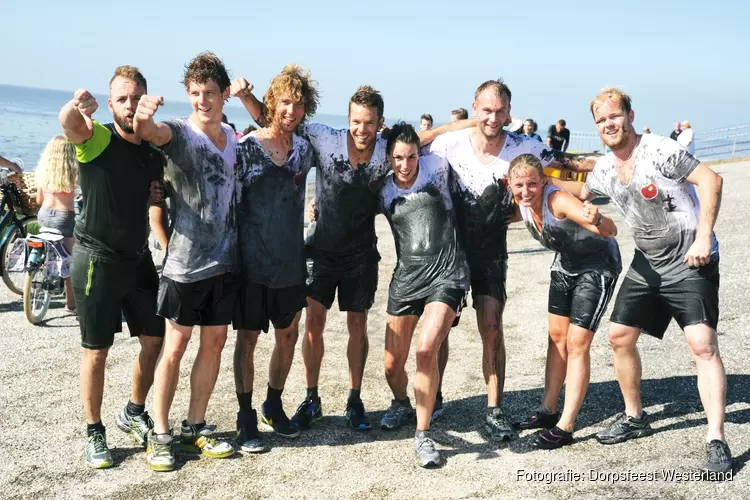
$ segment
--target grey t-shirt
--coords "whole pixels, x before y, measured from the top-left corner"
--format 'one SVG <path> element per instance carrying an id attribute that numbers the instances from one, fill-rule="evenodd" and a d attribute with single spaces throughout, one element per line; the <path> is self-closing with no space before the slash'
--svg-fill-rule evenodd
<path id="1" fill-rule="evenodd" d="M 561 189 L 548 184 L 544 187 L 542 211 L 542 231 L 537 228 L 529 208 L 519 205 L 520 213 L 531 235 L 545 247 L 556 252 L 552 265 L 551 270 L 571 275 L 577 275 L 593 271 L 599 272 L 607 276 L 615 278 L 620 274 L 622 268 L 619 247 L 615 238 L 608 238 L 592 233 L 568 218 L 557 219 L 552 212 L 548 204 L 550 195 Z"/>
<path id="2" fill-rule="evenodd" d="M 300 133 L 309 140 L 317 157 L 316 186 L 316 207 L 317 215 L 314 230 L 308 240 L 308 245 L 319 251 L 348 255 L 371 251 L 376 243 L 374 221 L 377 210 L 378 191 L 382 180 L 390 169 L 386 159 L 386 140 L 379 135 L 369 164 L 353 166 L 349 161 L 347 143 L 348 130 L 331 128 L 325 125 L 313 123 L 300 127 Z"/>
<path id="3" fill-rule="evenodd" d="M 676 141 L 652 134 L 642 135 L 640 143 L 634 153 L 634 165 L 630 184 L 620 183 L 612 152 L 599 159 L 586 181 L 586 188 L 590 193 L 609 197 L 613 204 L 617 206 L 632 229 L 636 247 L 635 256 L 626 277 L 651 286 L 669 285 L 697 275 L 698 269 L 683 262 L 684 257 L 695 239 L 700 217 L 700 205 L 695 189 L 686 179 L 699 164 L 698 160 L 680 148 Z M 719 249 L 716 237 L 712 234 L 712 260 L 719 259 Z"/>
<path id="4" fill-rule="evenodd" d="M 304 223 L 304 208 L 307 174 L 314 165 L 315 158 L 309 142 L 294 134 L 291 153 L 283 167 L 272 162 L 255 135 L 251 133 L 240 140 L 237 147 L 238 173 L 241 194 L 238 206 L 238 231 L 243 279 L 273 288 L 281 288 L 302 284 L 305 280 Z"/>
<path id="5" fill-rule="evenodd" d="M 177 282 L 194 282 L 237 270 L 237 244 L 235 218 L 236 184 L 234 170 L 236 158 L 236 136 L 229 126 L 221 124 L 227 139 L 224 151 L 220 151 L 202 131 L 188 118 L 165 121 L 172 131 L 172 140 L 162 148 L 169 160 L 164 174 L 171 184 L 170 214 L 172 218 L 172 233 L 168 245 L 163 275 Z"/>
<path id="6" fill-rule="evenodd" d="M 455 289 L 467 289 L 469 285 L 469 271 L 457 228 L 453 205 L 448 185 L 449 165 L 445 159 L 434 155 L 419 157 L 419 171 L 413 185 L 405 190 L 395 184 L 392 172 L 387 176 L 380 193 L 380 209 L 389 222 L 394 238 L 397 256 L 397 262 L 390 285 L 389 296 L 401 302 L 427 297 L 440 287 Z"/>

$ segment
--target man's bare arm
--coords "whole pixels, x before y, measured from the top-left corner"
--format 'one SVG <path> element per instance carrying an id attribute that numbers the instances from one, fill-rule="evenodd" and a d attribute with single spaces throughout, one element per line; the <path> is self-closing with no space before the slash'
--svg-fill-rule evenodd
<path id="1" fill-rule="evenodd" d="M 166 227 L 167 227 L 167 212 L 166 203 L 162 201 L 163 202 L 152 204 L 149 208 L 149 223 L 151 230 L 159 243 L 162 249 L 166 249 L 168 245 L 168 239 Z"/>
<path id="2" fill-rule="evenodd" d="M 230 94 L 234 97 L 238 97 L 254 121 L 262 127 L 266 126 L 264 115 L 264 104 L 259 100 L 255 96 L 252 92 L 254 86 L 244 78 L 240 77 L 233 81 L 230 88 Z"/>
<path id="3" fill-rule="evenodd" d="M 140 139 L 145 140 L 158 147 L 162 146 L 170 142 L 172 138 L 172 132 L 169 126 L 162 123 L 156 123 L 153 118 L 158 108 L 164 104 L 163 97 L 158 96 L 142 95 L 139 101 L 134 118 L 134 129 L 135 133 Z"/>
<path id="4" fill-rule="evenodd" d="M 723 183 L 723 178 L 706 165 L 699 164 L 691 174 L 687 177 L 687 181 L 696 186 L 700 205 L 700 219 L 698 229 L 699 235 L 711 237 L 720 208 L 722 195 Z"/>
<path id="5" fill-rule="evenodd" d="M 418 133 L 420 140 L 420 146 L 423 147 L 430 143 L 441 134 L 452 132 L 475 126 L 477 122 L 473 119 L 465 119 L 443 124 L 437 127 L 427 130 L 419 131 Z"/>
<path id="6" fill-rule="evenodd" d="M 0 157 L 0 167 L 6 168 L 18 174 L 22 174 L 22 169 L 15 163 L 1 156 Z"/>
<path id="7" fill-rule="evenodd" d="M 62 108 L 58 116 L 58 119 L 63 129 L 64 134 L 73 144 L 82 144 L 92 137 L 94 130 L 92 116 L 98 108 L 98 104 L 92 94 L 84 89 L 79 89 L 74 93 L 74 97 L 67 103 Z"/>
<path id="8" fill-rule="evenodd" d="M 584 183 L 576 181 L 564 181 L 558 178 L 552 177 L 547 177 L 547 181 L 556 187 L 561 188 L 582 201 L 589 201 L 597 197 L 593 194 L 588 192 Z"/>

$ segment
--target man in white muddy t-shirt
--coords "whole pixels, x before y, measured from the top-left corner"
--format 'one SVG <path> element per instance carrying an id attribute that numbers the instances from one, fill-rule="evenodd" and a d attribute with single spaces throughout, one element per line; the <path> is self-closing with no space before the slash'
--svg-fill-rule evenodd
<path id="1" fill-rule="evenodd" d="M 463 241 L 471 274 L 471 289 L 478 327 L 483 344 L 483 372 L 487 386 L 488 404 L 485 416 L 485 428 L 491 440 L 508 440 L 512 435 L 512 429 L 501 409 L 501 402 L 504 384 L 506 360 L 502 324 L 502 316 L 506 300 L 507 238 L 508 217 L 512 209 L 511 196 L 505 179 L 511 160 L 522 154 L 532 154 L 538 157 L 544 166 L 564 159 L 562 153 L 548 149 L 541 143 L 519 134 L 504 131 L 503 126 L 511 111 L 511 91 L 501 80 L 489 80 L 478 87 L 472 107 L 477 122 L 475 127 L 442 135 L 436 138 L 429 147 L 429 152 L 446 158 L 451 166 L 450 188 L 454 203 L 459 231 Z"/>

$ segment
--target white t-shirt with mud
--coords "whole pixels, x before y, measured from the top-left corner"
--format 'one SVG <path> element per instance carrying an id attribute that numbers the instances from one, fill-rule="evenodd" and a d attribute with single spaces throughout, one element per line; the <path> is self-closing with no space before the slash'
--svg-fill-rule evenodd
<path id="1" fill-rule="evenodd" d="M 475 267 L 486 261 L 507 261 L 507 217 L 513 209 L 511 193 L 508 188 L 506 179 L 511 161 L 521 154 L 531 154 L 539 158 L 544 166 L 562 158 L 562 153 L 547 148 L 544 144 L 521 134 L 509 132 L 496 159 L 491 164 L 484 164 L 477 158 L 472 145 L 470 133 L 472 129 L 466 129 L 438 136 L 424 151 L 446 158 L 451 166 L 450 188 L 454 203 L 459 229 L 464 242 L 469 264 Z"/>
<path id="2" fill-rule="evenodd" d="M 318 169 L 316 173 L 316 207 L 317 215 L 314 232 L 310 236 L 308 245 L 321 251 L 344 255 L 359 255 L 374 248 L 376 240 L 374 222 L 378 201 L 378 189 L 385 176 L 390 170 L 386 157 L 386 140 L 379 135 L 369 164 L 353 165 L 349 160 L 347 142 L 349 131 L 345 129 L 335 129 L 322 124 L 312 123 L 302 125 L 299 129 L 300 134 L 310 141 L 316 156 Z"/>
<path id="3" fill-rule="evenodd" d="M 172 230 L 163 271 L 163 275 L 175 281 L 186 283 L 194 282 L 237 270 L 237 242 L 235 218 L 236 184 L 234 168 L 236 160 L 236 136 L 229 125 L 220 125 L 228 140 L 223 151 L 219 150 L 208 137 L 188 118 L 165 121 L 164 123 L 171 128 L 172 140 L 162 148 L 169 160 L 164 176 L 171 183 L 170 213 L 172 221 Z"/>
<path id="4" fill-rule="evenodd" d="M 684 150 L 674 141 L 668 138 L 652 134 L 642 135 L 640 143 L 634 152 L 634 166 L 629 184 L 620 183 L 612 152 L 601 157 L 587 178 L 586 188 L 590 193 L 609 197 L 613 204 L 617 206 L 632 229 L 636 247 L 635 255 L 626 277 L 651 286 L 669 285 L 698 275 L 698 269 L 683 262 L 684 257 L 695 239 L 700 217 L 700 205 L 695 189 L 686 179 L 699 164 L 698 160 Z M 712 234 L 712 260 L 720 258 L 717 238 Z"/>

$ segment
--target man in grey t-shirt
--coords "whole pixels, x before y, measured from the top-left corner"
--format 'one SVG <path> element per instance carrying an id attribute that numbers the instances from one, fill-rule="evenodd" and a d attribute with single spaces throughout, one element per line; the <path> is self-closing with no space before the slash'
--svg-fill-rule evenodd
<path id="1" fill-rule="evenodd" d="M 634 259 L 619 291 L 611 318 L 610 342 L 613 347 L 615 368 L 625 403 L 625 412 L 609 427 L 598 434 L 596 439 L 605 444 L 612 444 L 653 433 L 642 407 L 640 389 L 641 365 L 636 343 L 642 331 L 661 339 L 673 317 L 683 330 L 697 367 L 699 391 L 708 420 L 707 459 L 702 469 L 710 477 L 717 478 L 732 469 L 733 461 L 724 434 L 726 380 L 724 367 L 719 354 L 716 330 L 718 320 L 719 256 L 718 244 L 713 229 L 718 213 L 722 188 L 722 178 L 679 147 L 675 141 L 652 134 L 638 136 L 633 127 L 634 114 L 629 96 L 616 89 L 606 89 L 591 102 L 591 109 L 602 140 L 613 151 L 599 159 L 585 186 L 563 183 L 565 188 L 585 199 L 607 195 L 632 227 L 636 248 Z"/>

